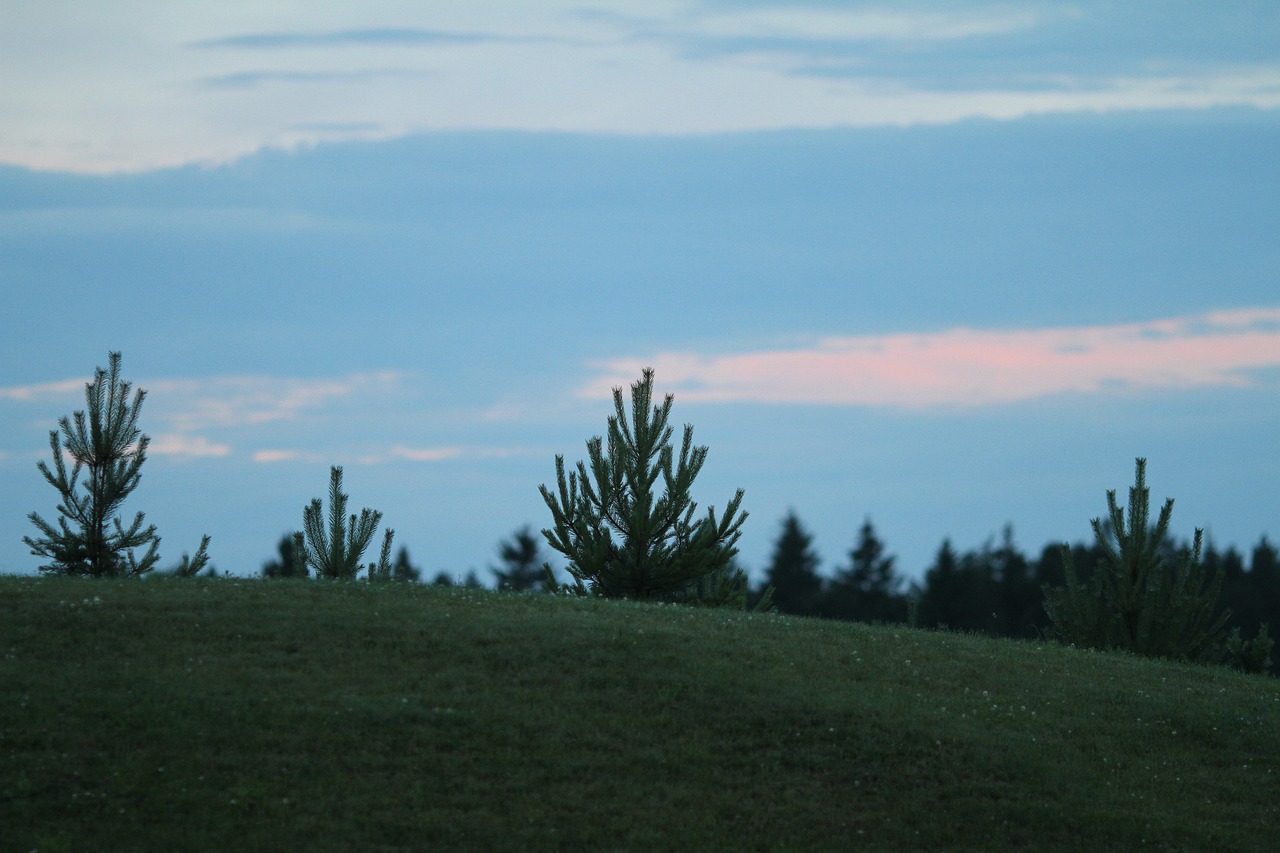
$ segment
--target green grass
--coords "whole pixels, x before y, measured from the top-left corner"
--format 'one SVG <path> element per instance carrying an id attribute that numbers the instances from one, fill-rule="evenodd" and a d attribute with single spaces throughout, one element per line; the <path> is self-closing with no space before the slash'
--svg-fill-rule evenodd
<path id="1" fill-rule="evenodd" d="M 532 597 L 420 586 L 217 580 L 97 581 L 0 577 L 0 850 L 797 849 L 1055 850 L 1105 849 L 1274 850 L 1280 822 L 1280 681 L 1228 671 L 962 635 L 630 603 Z"/>

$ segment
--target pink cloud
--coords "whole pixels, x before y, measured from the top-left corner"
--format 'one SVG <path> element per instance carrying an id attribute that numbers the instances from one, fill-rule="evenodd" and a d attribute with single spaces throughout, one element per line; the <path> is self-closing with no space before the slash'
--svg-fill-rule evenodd
<path id="1" fill-rule="evenodd" d="M 455 458 L 461 455 L 463 451 L 458 447 L 424 448 L 412 448 L 397 446 L 391 452 L 395 456 L 413 461 L 441 461 Z"/>
<path id="2" fill-rule="evenodd" d="M 654 367 L 662 391 L 677 393 L 684 401 L 856 405 L 897 407 L 972 406 L 1005 403 L 1063 393 L 1095 393 L 1107 390 L 1251 385 L 1250 370 L 1280 366 L 1280 307 L 1216 312 L 1130 324 L 1014 330 L 980 330 L 961 328 L 935 333 L 825 338 L 810 347 L 712 356 L 686 352 L 660 353 L 648 359 L 624 358 L 598 364 L 603 373 L 580 391 L 587 397 L 603 396 L 636 380 L 644 366 Z"/>
<path id="3" fill-rule="evenodd" d="M 254 462 L 263 463 L 272 463 L 290 461 L 296 460 L 304 457 L 300 452 L 293 450 L 268 449 L 254 452 L 251 457 Z"/>

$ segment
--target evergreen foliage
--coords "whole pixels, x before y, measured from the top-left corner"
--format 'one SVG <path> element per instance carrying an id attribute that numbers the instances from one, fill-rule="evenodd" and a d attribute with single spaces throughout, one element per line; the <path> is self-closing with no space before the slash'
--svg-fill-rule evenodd
<path id="1" fill-rule="evenodd" d="M 919 621 L 927 626 L 960 629 L 971 628 L 965 603 L 972 597 L 968 594 L 966 578 L 961 572 L 959 559 L 949 539 L 944 539 L 935 558 L 934 564 L 926 571 L 924 588 L 919 597 Z"/>
<path id="2" fill-rule="evenodd" d="M 204 535 L 194 555 L 189 555 L 184 552 L 179 563 L 173 570 L 173 574 L 178 577 L 194 577 L 208 565 L 209 559 L 207 552 L 207 545 L 212 537 Z"/>
<path id="3" fill-rule="evenodd" d="M 822 591 L 822 579 L 818 573 L 820 560 L 812 545 L 812 536 L 805 529 L 794 511 L 789 511 L 782 523 L 782 529 L 775 543 L 766 577 L 766 584 L 773 589 L 772 600 L 779 612 L 800 615 L 811 615 L 817 612 Z"/>
<path id="4" fill-rule="evenodd" d="M 1014 544 L 1012 524 L 1004 527 L 1001 547 L 990 552 L 997 584 L 997 633 L 1004 636 L 1023 637 L 1035 635 L 1044 623 L 1044 617 L 1042 604 L 1043 594 L 1031 575 L 1031 565 Z"/>
<path id="5" fill-rule="evenodd" d="M 611 598 L 673 601 L 718 600 L 722 603 L 746 599 L 746 575 L 730 568 L 746 513 L 738 511 L 744 494 L 739 489 L 718 519 L 713 506 L 703 518 L 695 518 L 696 507 L 689 492 L 709 449 L 692 444 L 693 427 L 686 424 L 678 456 L 670 442 L 672 428 L 667 424 L 674 397 L 668 394 L 662 404 L 651 406 L 654 372 L 645 368 L 642 379 L 631 386 L 631 416 L 627 416 L 621 388 L 614 388 L 615 414 L 607 420 L 607 438 L 594 437 L 587 441 L 588 461 L 566 475 L 563 455 L 556 455 L 557 493 L 542 485 L 539 489 L 553 517 L 554 527 L 542 531 L 550 546 L 568 559 L 567 569 L 575 582 L 567 588 Z M 654 494 L 660 479 L 662 493 Z"/>
<path id="6" fill-rule="evenodd" d="M 305 548 L 299 548 L 297 544 L 297 534 L 290 533 L 283 535 L 277 546 L 278 557 L 263 564 L 261 572 L 264 578 L 291 578 L 304 579 L 308 578 L 305 557 Z"/>
<path id="7" fill-rule="evenodd" d="M 1227 640 L 1227 648 L 1238 667 L 1245 672 L 1256 674 L 1264 674 L 1271 668 L 1274 640 L 1269 637 L 1269 626 L 1263 623 L 1259 628 L 1255 637 L 1246 641 L 1242 639 L 1239 629 L 1235 629 Z"/>
<path id="8" fill-rule="evenodd" d="M 28 517 L 43 536 L 22 538 L 33 554 L 50 560 L 39 568 L 46 573 L 98 577 L 133 576 L 149 573 L 158 561 L 159 537 L 153 524 L 143 528 L 144 513 L 138 512 L 126 530 L 118 514 L 125 500 L 137 487 L 150 439 L 137 425 L 147 391 L 137 388 L 130 401 L 131 383 L 120 379 L 121 352 L 109 352 L 109 369 L 96 368 L 94 379 L 85 385 L 86 408 L 59 420 L 60 429 L 49 432 L 53 469 L 42 461 L 37 464 L 42 475 L 60 494 L 58 526 L 54 527 L 33 511 Z M 208 535 L 192 558 L 184 556 L 177 573 L 186 577 L 200 571 L 207 563 Z M 138 559 L 133 550 L 146 546 L 146 552 Z M 69 475 L 66 466 L 67 456 L 73 462 Z M 82 472 L 88 472 L 83 483 L 79 479 Z"/>
<path id="9" fill-rule="evenodd" d="M 376 563 L 370 563 L 367 567 L 367 576 L 368 581 L 389 582 L 395 580 L 393 569 L 390 558 L 392 538 L 395 532 L 390 529 L 386 529 L 379 558 Z"/>
<path id="10" fill-rule="evenodd" d="M 402 546 L 399 550 L 392 566 L 392 581 L 412 583 L 420 580 L 422 572 L 420 568 L 412 564 L 407 547 Z"/>
<path id="11" fill-rule="evenodd" d="M 691 593 L 679 600 L 695 606 L 737 609 L 749 609 L 755 612 L 776 612 L 772 586 L 766 584 L 764 588 L 753 593 L 746 571 L 732 557 L 728 563 L 697 579 Z"/>
<path id="12" fill-rule="evenodd" d="M 474 570 L 469 570 L 467 574 L 460 581 L 445 571 L 438 572 L 431 582 L 431 585 L 443 587 L 461 587 L 465 589 L 483 589 L 483 586 Z"/>
<path id="13" fill-rule="evenodd" d="M 1135 484 L 1130 488 L 1127 520 L 1124 509 L 1118 506 L 1114 489 L 1107 492 L 1109 528 L 1097 517 L 1091 523 L 1102 555 L 1089 582 L 1082 582 L 1076 574 L 1069 549 L 1063 545 L 1066 586 L 1045 589 L 1045 609 L 1051 619 L 1053 633 L 1065 643 L 1100 649 L 1121 649 L 1144 655 L 1207 662 L 1220 660 L 1225 650 L 1225 625 L 1230 613 L 1217 610 L 1222 581 L 1221 571 L 1209 575 L 1201 559 L 1202 530 L 1196 529 L 1192 548 L 1182 550 L 1172 562 L 1161 555 L 1167 546 L 1173 499 L 1167 499 L 1153 528 L 1149 519 L 1149 491 L 1145 482 L 1145 458 L 1136 459 Z"/>
<path id="14" fill-rule="evenodd" d="M 829 588 L 822 610 L 825 616 L 849 620 L 875 622 L 904 622 L 907 615 L 906 599 L 899 591 L 901 583 L 894 570 L 894 557 L 885 553 L 885 546 L 876 533 L 871 520 L 868 516 L 860 527 L 854 549 L 850 553 L 850 566 L 838 571 Z"/>
<path id="15" fill-rule="evenodd" d="M 315 498 L 304 510 L 303 548 L 307 565 L 315 569 L 318 577 L 337 579 L 354 579 L 364 567 L 360 561 L 373 537 L 383 513 L 364 507 L 357 518 L 354 513 L 346 517 L 347 495 L 342 492 L 342 466 L 333 466 L 331 470 L 328 527 L 325 527 L 321 499 Z M 368 580 L 390 580 L 392 576 L 390 553 L 394 530 L 386 529 L 379 562 L 368 564 Z"/>
<path id="16" fill-rule="evenodd" d="M 491 567 L 490 570 L 497 580 L 497 589 L 506 591 L 525 592 L 541 588 L 545 580 L 544 561 L 539 540 L 532 532 L 530 527 L 526 525 L 514 533 L 511 538 L 500 542 L 498 546 L 498 552 L 504 568 Z"/>

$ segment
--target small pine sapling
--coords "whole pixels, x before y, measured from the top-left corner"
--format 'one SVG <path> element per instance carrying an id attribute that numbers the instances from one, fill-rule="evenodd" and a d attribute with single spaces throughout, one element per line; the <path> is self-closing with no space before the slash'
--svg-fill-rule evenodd
<path id="1" fill-rule="evenodd" d="M 1181 551 L 1171 567 L 1163 557 L 1174 500 L 1167 499 L 1153 528 L 1149 523 L 1149 490 L 1145 483 L 1145 458 L 1136 459 L 1135 485 L 1130 488 L 1127 521 L 1124 509 L 1117 505 L 1115 489 L 1107 492 L 1109 524 L 1096 517 L 1091 523 L 1102 556 L 1089 582 L 1079 580 L 1068 545 L 1062 548 L 1066 582 L 1064 587 L 1045 587 L 1045 610 L 1050 619 L 1052 633 L 1065 643 L 1089 648 L 1126 650 L 1142 655 L 1200 662 L 1218 662 L 1225 652 L 1225 624 L 1231 613 L 1217 608 L 1223 578 L 1220 570 L 1210 577 L 1200 558 L 1203 530 L 1196 529 L 1192 548 Z"/>
<path id="2" fill-rule="evenodd" d="M 686 424 L 678 457 L 669 441 L 673 430 L 667 423 L 674 396 L 667 395 L 662 405 L 651 405 L 654 373 L 645 368 L 642 379 L 631 386 L 631 416 L 626 414 L 621 387 L 614 389 L 615 414 L 607 420 L 607 438 L 594 437 L 587 442 L 588 460 L 566 475 L 563 455 L 556 456 L 557 493 L 542 485 L 539 490 L 553 517 L 554 527 L 541 531 L 552 548 L 566 557 L 573 584 L 560 587 L 561 591 L 645 600 L 681 601 L 722 599 L 727 605 L 745 597 L 745 577 L 730 568 L 746 513 L 739 510 L 744 493 L 739 489 L 718 519 L 713 506 L 705 517 L 695 518 L 696 505 L 690 498 L 690 489 L 705 460 L 708 448 L 692 444 L 692 426 Z"/>
<path id="3" fill-rule="evenodd" d="M 304 534 L 300 531 L 295 531 L 292 536 L 293 544 L 291 556 L 293 569 L 292 576 L 299 579 L 307 579 L 309 576 Z"/>
<path id="4" fill-rule="evenodd" d="M 299 544 L 307 565 L 314 568 L 318 577 L 337 579 L 354 579 L 364 567 L 360 559 L 371 542 L 383 513 L 367 508 L 362 509 L 358 518 L 355 514 L 345 517 L 348 495 L 342 492 L 342 468 L 334 465 L 331 469 L 329 524 L 325 527 L 321 499 L 315 498 L 304 510 L 304 531 L 295 534 L 295 543 Z M 386 529 L 380 559 L 368 567 L 368 580 L 390 580 L 392 573 L 390 553 L 394 530 Z"/>
<path id="5" fill-rule="evenodd" d="M 1227 649 L 1238 667 L 1245 672 L 1255 674 L 1266 674 L 1271 666 L 1271 657 L 1275 641 L 1269 637 L 1269 626 L 1264 623 L 1259 628 L 1254 638 L 1246 641 L 1242 638 L 1239 628 L 1235 629 L 1227 640 Z"/>
<path id="6" fill-rule="evenodd" d="M 207 552 L 207 546 L 210 540 L 210 536 L 204 535 L 198 548 L 194 555 L 188 555 L 184 552 L 180 562 L 174 570 L 174 575 L 178 577 L 194 577 L 208 565 L 209 559 Z"/>
<path id="7" fill-rule="evenodd" d="M 109 369 L 96 368 L 94 378 L 85 388 L 87 409 L 59 419 L 60 430 L 50 431 L 53 470 L 41 460 L 37 468 L 61 496 L 57 529 L 33 511 L 28 517 L 42 534 L 41 538 L 23 537 L 32 554 L 51 560 L 39 569 L 47 573 L 96 577 L 135 576 L 150 572 L 159 560 L 158 550 L 160 539 L 153 524 L 143 528 L 144 513 L 138 512 L 128 529 L 124 529 L 118 514 L 123 502 L 137 487 L 150 439 L 137 426 L 146 391 L 138 388 L 130 401 L 131 383 L 120 379 L 121 352 L 109 352 Z M 184 557 L 179 574 L 193 575 L 206 565 L 209 536 L 205 536 L 194 558 Z M 139 560 L 134 554 L 134 548 L 148 548 Z M 65 464 L 68 456 L 73 464 L 69 475 Z M 88 475 L 82 483 L 79 477 L 86 470 Z"/>
<path id="8" fill-rule="evenodd" d="M 395 579 L 394 569 L 390 556 L 394 531 L 388 528 L 384 533 L 384 537 L 378 561 L 367 566 L 367 580 L 377 582 L 390 582 Z"/>

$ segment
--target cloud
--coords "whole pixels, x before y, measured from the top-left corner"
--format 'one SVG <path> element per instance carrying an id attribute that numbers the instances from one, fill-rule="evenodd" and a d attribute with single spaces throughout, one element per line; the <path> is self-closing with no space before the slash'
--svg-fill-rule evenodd
<path id="1" fill-rule="evenodd" d="M 205 380 L 163 380 L 142 384 L 153 395 L 148 399 L 164 399 L 164 409 L 159 413 L 175 432 L 194 432 L 215 427 L 243 427 L 296 418 L 305 411 L 324 407 L 336 400 L 355 396 L 383 394 L 395 389 L 402 381 L 404 375 L 390 370 L 335 378 L 306 379 L 262 376 L 218 377 Z"/>
<path id="2" fill-rule="evenodd" d="M 398 76 L 421 76 L 430 72 L 407 69 L 369 69 L 350 71 L 244 71 L 201 78 L 197 83 L 202 87 L 228 89 L 247 89 L 270 83 L 332 84 L 337 83 L 361 83 L 380 78 Z M 335 123 L 341 126 L 351 124 L 368 125 L 373 123 Z"/>
<path id="3" fill-rule="evenodd" d="M 397 446 L 390 451 L 393 456 L 414 461 L 441 461 L 456 458 L 463 454 L 463 449 L 459 447 L 423 448 L 412 448 Z"/>
<path id="4" fill-rule="evenodd" d="M 1194 109 L 1241 104 L 1265 110 L 1280 106 L 1280 73 L 1265 13 L 1248 6 L 1215 15 L 1212 28 L 1194 7 L 1172 13 L 1143 4 L 1115 4 L 1104 9 L 1063 2 L 1027 4 L 848 4 L 711 2 L 650 5 L 642 15 L 616 13 L 613 4 L 588 3 L 472 4 L 398 11 L 389 26 L 386 11 L 366 4 L 334 17 L 308 8 L 252 10 L 230 17 L 215 3 L 176 20 L 148 14 L 144 4 L 100 16 L 100 25 L 68 29 L 52 5 L 14 21 L 10 42 L 27 48 L 5 54 L 5 115 L 16 117 L 0 142 L 0 160 L 39 168 L 107 173 L 197 162 L 223 163 L 265 147 L 286 149 L 341 138 L 393 137 L 432 131 L 505 130 L 640 134 L 693 134 L 780 129 L 940 124 L 975 118 L 1009 119 L 1034 114 L 1115 110 Z"/>
<path id="5" fill-rule="evenodd" d="M 772 38 L 856 42 L 940 42 L 1009 35 L 1030 30 L 1046 21 L 1044 11 L 1001 7 L 982 9 L 914 10 L 910 9 L 761 9 L 695 17 L 693 30 L 708 38 Z"/>
<path id="6" fill-rule="evenodd" d="M 162 434 L 153 437 L 149 447 L 151 453 L 157 455 L 166 455 L 193 458 L 204 457 L 226 457 L 232 452 L 229 446 L 212 442 L 206 437 L 198 435 L 170 434 Z"/>
<path id="7" fill-rule="evenodd" d="M 50 396 L 62 396 L 78 393 L 83 393 L 85 386 L 91 380 L 82 378 L 64 380 L 46 383 L 0 388 L 0 399 L 5 399 L 24 402 Z"/>
<path id="8" fill-rule="evenodd" d="M 416 462 L 438 462 L 463 458 L 506 458 L 529 455 L 531 451 L 526 448 L 512 447 L 473 447 L 453 446 L 431 447 L 410 447 L 396 444 L 388 450 L 363 454 L 353 458 L 356 463 L 372 465 L 405 460 Z M 318 462 L 331 458 L 320 454 L 288 449 L 265 449 L 254 452 L 251 457 L 255 463 L 273 463 L 297 461 Z"/>
<path id="9" fill-rule="evenodd" d="M 937 333 L 826 338 L 807 348 L 711 356 L 682 352 L 660 353 L 648 359 L 624 358 L 598 364 L 602 373 L 579 391 L 583 396 L 602 397 L 637 380 L 644 365 L 654 367 L 662 391 L 677 393 L 684 401 L 846 405 L 901 408 L 966 407 L 1002 404 L 1066 393 L 1115 393 L 1149 389 L 1221 386 L 1245 387 L 1255 383 L 1249 371 L 1280 367 L 1280 308 L 1260 308 L 1117 325 L 989 331 L 960 328 Z"/>
<path id="10" fill-rule="evenodd" d="M 1122 109 L 1204 108 L 1225 105 L 1246 105 L 1267 109 L 1280 105 L 1280 69 L 1269 50 L 1258 48 L 1247 14 L 1222 21 L 1221 40 L 1187 41 L 1183 30 L 1192 25 L 1186 18 L 1117 11 L 1101 20 L 1068 5 L 1042 5 L 1037 8 L 867 9 L 763 8 L 655 18 L 601 17 L 634 40 L 658 45 L 682 59 L 713 66 L 735 65 L 798 79 L 826 80 L 840 87 L 839 98 L 860 101 L 868 119 L 843 119 L 841 125 L 945 123 L 972 117 L 1009 118 L 1035 113 Z M 1140 47 L 1116 50 L 1115 29 L 1128 27 L 1143 33 Z M 884 100 L 899 107 L 885 109 Z"/>
<path id="11" fill-rule="evenodd" d="M 304 47 L 357 46 L 409 46 L 463 44 L 519 40 L 487 33 L 469 32 L 454 32 L 415 28 L 367 28 L 316 32 L 275 32 L 249 33 L 190 42 L 188 46 L 203 49 L 218 49 L 227 48 L 263 50 Z"/>
<path id="12" fill-rule="evenodd" d="M 272 463 L 294 461 L 304 459 L 307 461 L 314 461 L 311 454 L 304 455 L 300 451 L 292 450 L 269 449 L 254 452 L 251 457 L 254 462 L 263 463 Z"/>
<path id="13" fill-rule="evenodd" d="M 320 122 L 302 123 L 289 126 L 287 130 L 298 132 L 311 132 L 349 134 L 368 133 L 376 133 L 384 130 L 384 125 L 379 123 L 354 121 L 352 122 Z"/>

